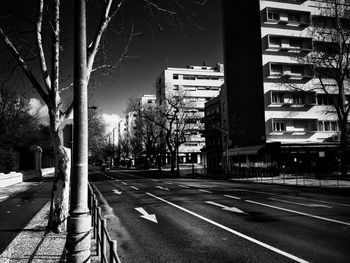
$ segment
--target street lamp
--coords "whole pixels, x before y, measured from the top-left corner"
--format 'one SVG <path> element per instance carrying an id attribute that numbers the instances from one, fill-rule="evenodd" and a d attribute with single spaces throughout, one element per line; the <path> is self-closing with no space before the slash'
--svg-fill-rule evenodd
<path id="1" fill-rule="evenodd" d="M 179 120 L 177 115 L 175 116 L 176 130 L 176 162 L 177 176 L 179 176 Z"/>

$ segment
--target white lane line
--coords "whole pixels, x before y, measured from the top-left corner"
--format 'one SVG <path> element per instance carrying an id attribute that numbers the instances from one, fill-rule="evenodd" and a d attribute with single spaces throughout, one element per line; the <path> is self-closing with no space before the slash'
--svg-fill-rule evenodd
<path id="1" fill-rule="evenodd" d="M 350 207 L 350 204 L 339 203 L 337 202 L 327 201 L 315 199 L 300 197 L 295 196 L 281 195 L 273 193 L 266 192 L 260 191 L 251 190 L 243 189 L 234 189 L 237 191 L 253 192 L 258 193 L 269 195 L 277 196 L 281 196 L 287 198 L 292 198 L 305 200 L 310 201 L 325 203 L 330 204 L 344 206 Z"/>
<path id="2" fill-rule="evenodd" d="M 212 192 L 207 190 L 201 189 L 199 189 L 197 190 L 203 192 L 208 193 L 212 193 Z"/>
<path id="3" fill-rule="evenodd" d="M 230 195 L 223 195 L 226 197 L 233 199 L 241 200 L 241 198 L 239 197 L 234 196 Z"/>
<path id="4" fill-rule="evenodd" d="M 173 185 L 172 184 L 174 183 L 169 182 L 165 182 L 165 184 Z"/>
<path id="5" fill-rule="evenodd" d="M 146 194 L 161 201 L 166 203 L 183 211 L 196 217 L 216 226 L 240 237 L 254 243 L 281 255 L 289 258 L 297 262 L 304 263 L 308 263 L 308 261 L 304 260 L 293 255 L 287 252 L 286 252 L 260 241 L 246 235 L 230 228 L 223 225 L 205 217 L 187 209 L 173 203 L 164 199 L 147 192 Z"/>
<path id="6" fill-rule="evenodd" d="M 117 179 L 114 179 L 114 180 L 119 182 L 121 180 Z"/>
<path id="7" fill-rule="evenodd" d="M 299 205 L 309 207 L 317 207 L 330 208 L 330 209 L 333 207 L 329 206 L 320 204 L 308 203 L 307 204 L 303 203 L 295 202 L 281 199 L 275 198 L 269 198 L 267 199 L 271 200 L 287 203 Z"/>
<path id="8" fill-rule="evenodd" d="M 178 185 L 179 187 L 186 188 L 186 189 L 190 188 L 190 187 L 183 185 Z"/>
<path id="9" fill-rule="evenodd" d="M 124 182 L 120 182 L 124 185 L 128 185 L 128 184 Z"/>
<path id="10" fill-rule="evenodd" d="M 305 216 L 322 220 L 336 223 L 344 225 L 350 226 L 350 223 L 342 221 L 332 219 L 323 217 L 310 214 L 297 211 L 289 209 L 279 207 L 266 204 L 258 202 L 257 202 L 250 200 L 244 200 L 247 202 L 259 205 L 276 209 L 293 213 Z"/>
<path id="11" fill-rule="evenodd" d="M 160 186 L 156 186 L 156 188 L 167 191 L 169 191 L 169 188 L 167 188 Z"/>
<path id="12" fill-rule="evenodd" d="M 140 189 L 134 186 L 129 186 L 135 190 L 139 190 Z"/>
<path id="13" fill-rule="evenodd" d="M 159 182 L 159 180 L 154 179 L 150 179 L 155 182 Z"/>

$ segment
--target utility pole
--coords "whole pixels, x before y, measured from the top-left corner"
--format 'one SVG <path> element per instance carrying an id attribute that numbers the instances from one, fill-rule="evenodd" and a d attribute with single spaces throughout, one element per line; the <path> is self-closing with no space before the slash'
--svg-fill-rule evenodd
<path id="1" fill-rule="evenodd" d="M 118 127 L 114 127 L 113 130 L 113 150 L 112 163 L 112 167 L 116 166 L 115 165 L 115 129 Z"/>
<path id="2" fill-rule="evenodd" d="M 74 99 L 74 119 L 73 154 L 73 172 L 71 178 L 70 208 L 68 222 L 67 249 L 67 262 L 72 263 L 90 263 L 90 253 L 91 239 L 90 234 L 91 222 L 91 218 L 88 206 L 88 114 L 87 91 L 87 69 L 86 62 L 87 58 L 86 49 L 86 0 L 76 0 L 74 7 Z"/>

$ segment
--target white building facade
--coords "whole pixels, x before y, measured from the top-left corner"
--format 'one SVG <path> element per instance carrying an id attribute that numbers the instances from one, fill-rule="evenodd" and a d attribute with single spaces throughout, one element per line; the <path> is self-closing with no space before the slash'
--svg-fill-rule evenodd
<path id="1" fill-rule="evenodd" d="M 322 5 L 322 1 L 272 1 L 260 0 L 260 9 L 262 21 L 261 26 L 263 72 L 264 76 L 265 114 L 267 142 L 296 143 L 319 143 L 330 137 L 337 135 L 338 129 L 336 112 L 331 107 L 326 95 L 320 89 L 312 91 L 309 87 L 315 87 L 320 84 L 318 79 L 314 77 L 309 65 L 301 63 L 302 58 L 323 44 L 318 42 L 310 36 L 310 28 L 315 20 L 324 20 L 328 18 L 320 15 Z M 295 91 L 292 87 L 296 87 L 306 90 L 311 90 L 307 93 Z M 280 85 L 287 80 L 290 85 Z"/>
<path id="2" fill-rule="evenodd" d="M 220 91 L 220 88 L 224 81 L 224 69 L 223 64 L 218 64 L 214 66 L 188 66 L 185 68 L 175 68 L 169 67 L 162 71 L 162 73 L 156 78 L 156 90 L 157 104 L 162 103 L 164 97 L 175 96 L 180 93 L 184 94 L 184 97 L 191 107 L 190 111 L 195 113 L 199 118 L 198 122 L 201 122 L 204 117 L 204 104 L 212 98 L 217 97 Z M 203 129 L 199 129 L 198 131 L 192 131 L 187 141 L 179 147 L 179 157 L 181 162 L 186 163 L 191 162 L 198 163 L 202 163 L 202 153 L 201 151 L 205 145 L 205 138 L 202 136 L 204 125 L 202 125 Z"/>

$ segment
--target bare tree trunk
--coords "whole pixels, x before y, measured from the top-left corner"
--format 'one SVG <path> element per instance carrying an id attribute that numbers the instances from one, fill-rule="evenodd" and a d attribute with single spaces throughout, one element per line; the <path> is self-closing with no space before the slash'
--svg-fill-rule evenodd
<path id="1" fill-rule="evenodd" d="M 175 175 L 176 158 L 176 151 L 171 150 L 170 153 L 171 169 L 171 174 L 174 175 Z"/>
<path id="2" fill-rule="evenodd" d="M 71 166 L 70 149 L 63 146 L 58 134 L 58 129 L 51 126 L 51 134 L 54 145 L 55 163 L 55 171 L 54 178 L 53 187 L 51 195 L 51 202 L 49 219 L 48 224 L 48 229 L 52 231 L 57 233 L 66 231 L 68 213 L 69 209 L 69 187 Z"/>

